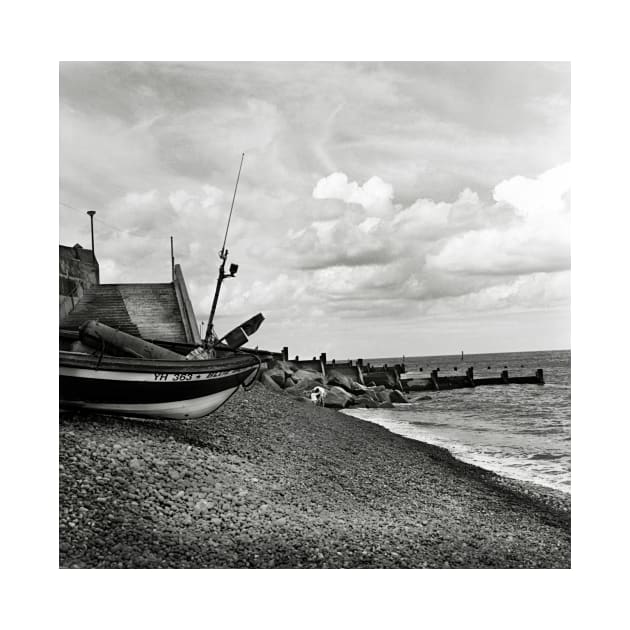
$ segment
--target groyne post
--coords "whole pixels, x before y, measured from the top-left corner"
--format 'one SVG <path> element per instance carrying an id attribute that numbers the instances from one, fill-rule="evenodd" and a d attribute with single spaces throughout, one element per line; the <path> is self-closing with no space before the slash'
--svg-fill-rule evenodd
<path id="1" fill-rule="evenodd" d="M 509 383 L 509 379 L 508 370 L 503 370 L 501 373 L 501 379 L 504 384 L 508 384 Z"/>
<path id="2" fill-rule="evenodd" d="M 288 347 L 286 346 L 282 348 L 282 357 L 283 361 L 287 362 L 288 360 L 289 353 L 288 352 Z"/>
<path id="3" fill-rule="evenodd" d="M 466 377 L 471 387 L 475 387 L 474 386 L 473 366 L 467 368 L 466 375 Z"/>
<path id="4" fill-rule="evenodd" d="M 544 369 L 540 368 L 536 370 L 536 377 L 537 381 L 539 384 L 543 384 L 545 383 L 544 379 L 543 370 Z"/>
<path id="5" fill-rule="evenodd" d="M 440 390 L 438 380 L 437 370 L 432 370 L 431 375 L 431 380 L 433 387 L 436 390 Z"/>

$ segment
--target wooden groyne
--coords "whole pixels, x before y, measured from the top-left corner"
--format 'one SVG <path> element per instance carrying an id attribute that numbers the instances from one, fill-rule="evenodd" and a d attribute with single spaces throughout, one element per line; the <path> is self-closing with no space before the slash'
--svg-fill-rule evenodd
<path id="1" fill-rule="evenodd" d="M 409 372 L 404 363 L 392 365 L 372 365 L 361 359 L 342 361 L 328 361 L 326 352 L 310 359 L 289 358 L 288 347 L 284 347 L 281 353 L 273 353 L 274 357 L 286 361 L 290 361 L 299 368 L 319 372 L 324 376 L 332 370 L 347 376 L 365 386 L 382 385 L 389 389 L 398 389 L 405 392 L 412 391 L 432 391 L 495 385 L 530 384 L 544 385 L 544 374 L 541 368 L 537 369 L 534 375 L 526 375 L 510 376 L 508 369 L 504 368 L 498 376 L 475 378 L 473 367 L 466 368 L 465 374 L 451 375 L 440 375 L 440 368 L 426 371 L 421 367 Z M 459 369 L 454 366 L 454 372 Z"/>
<path id="2" fill-rule="evenodd" d="M 430 376 L 416 376 L 416 374 L 405 374 L 401 379 L 403 386 L 403 391 L 418 391 L 451 389 L 482 386 L 520 384 L 544 384 L 544 374 L 542 369 L 537 369 L 535 375 L 527 376 L 510 376 L 508 370 L 504 369 L 498 377 L 475 378 L 473 368 L 469 367 L 466 371 L 465 376 L 440 376 L 438 369 L 431 370 Z"/>

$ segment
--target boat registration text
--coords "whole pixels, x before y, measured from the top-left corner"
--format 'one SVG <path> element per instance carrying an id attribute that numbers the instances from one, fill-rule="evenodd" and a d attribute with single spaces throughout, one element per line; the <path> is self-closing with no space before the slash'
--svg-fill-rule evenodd
<path id="1" fill-rule="evenodd" d="M 187 381 L 207 379 L 215 378 L 235 373 L 233 370 L 227 370 L 225 371 L 217 371 L 209 373 L 154 373 L 154 381 Z"/>

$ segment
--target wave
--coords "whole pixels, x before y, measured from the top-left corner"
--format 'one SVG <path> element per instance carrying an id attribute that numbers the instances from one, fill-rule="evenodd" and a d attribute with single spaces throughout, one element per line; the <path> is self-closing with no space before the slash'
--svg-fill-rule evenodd
<path id="1" fill-rule="evenodd" d="M 534 454 L 528 457 L 529 460 L 557 460 L 562 459 L 568 456 L 565 454 L 538 453 L 540 454 Z"/>

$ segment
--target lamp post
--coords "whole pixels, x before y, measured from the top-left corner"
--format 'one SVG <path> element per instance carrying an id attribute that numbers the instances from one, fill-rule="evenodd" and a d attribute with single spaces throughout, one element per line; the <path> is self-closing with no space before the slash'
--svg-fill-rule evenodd
<path id="1" fill-rule="evenodd" d="M 87 213 L 90 217 L 91 225 L 91 245 L 93 256 L 93 260 L 96 264 L 95 252 L 94 247 L 94 237 L 93 222 L 93 218 L 96 212 L 92 210 L 88 210 Z"/>

